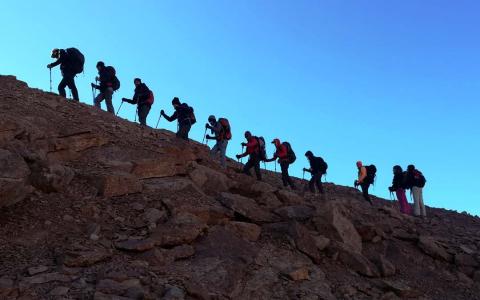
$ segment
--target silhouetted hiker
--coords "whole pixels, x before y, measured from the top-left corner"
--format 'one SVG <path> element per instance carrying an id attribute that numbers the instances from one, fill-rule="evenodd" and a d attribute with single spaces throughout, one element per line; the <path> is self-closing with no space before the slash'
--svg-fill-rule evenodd
<path id="1" fill-rule="evenodd" d="M 273 158 L 269 159 L 265 159 L 265 162 L 270 162 L 275 161 L 277 158 L 281 168 L 283 186 L 286 187 L 289 185 L 294 191 L 296 188 L 292 180 L 289 175 L 288 169 L 290 164 L 296 161 L 296 156 L 291 146 L 288 142 L 281 143 L 279 139 L 274 139 L 271 143 L 275 145 L 276 149 Z"/>
<path id="2" fill-rule="evenodd" d="M 211 156 L 216 156 L 218 153 L 220 156 L 220 163 L 222 168 L 226 169 L 226 150 L 228 145 L 228 141 L 232 138 L 231 129 L 229 122 L 226 118 L 221 118 L 217 121 L 215 115 L 210 115 L 208 119 L 208 123 L 206 123 L 205 128 L 210 129 L 214 136 L 206 135 L 206 139 L 212 139 L 216 140 L 216 144 L 213 147 L 210 152 Z"/>
<path id="3" fill-rule="evenodd" d="M 114 68 L 110 66 L 105 66 L 104 62 L 99 61 L 96 66 L 99 76 L 96 77 L 96 81 L 100 83 L 99 85 L 92 83 L 91 86 L 99 90 L 100 92 L 94 100 L 94 104 L 97 108 L 101 108 L 101 101 L 105 100 L 108 112 L 115 114 L 114 108 L 112 103 L 112 99 L 114 91 L 118 90 L 120 86 L 120 82 L 116 76 L 116 72 Z"/>
<path id="4" fill-rule="evenodd" d="M 388 188 L 390 192 L 395 192 L 399 203 L 401 212 L 407 214 L 411 214 L 411 208 L 407 200 L 405 189 L 407 183 L 406 172 L 404 172 L 400 165 L 393 166 L 393 170 L 394 178 L 393 176 L 392 186 Z"/>
<path id="5" fill-rule="evenodd" d="M 424 176 L 420 171 L 416 169 L 414 165 L 409 165 L 407 168 L 407 181 L 406 185 L 411 191 L 413 195 L 414 205 L 414 215 L 419 216 L 426 217 L 426 209 L 424 204 L 423 195 L 423 188 L 426 184 L 426 180 Z"/>
<path id="6" fill-rule="evenodd" d="M 310 164 L 310 168 L 308 169 L 304 168 L 303 171 L 310 172 L 312 176 L 309 182 L 309 188 L 312 193 L 315 193 L 315 184 L 319 191 L 322 195 L 324 192 L 321 180 L 322 176 L 326 173 L 328 167 L 327 163 L 322 159 L 324 158 L 314 156 L 311 151 L 307 151 L 305 154 Z"/>
<path id="7" fill-rule="evenodd" d="M 374 183 L 374 181 L 376 173 L 376 167 L 373 165 L 367 166 L 363 166 L 363 164 L 361 161 L 357 161 L 356 166 L 357 164 L 358 172 L 358 178 L 355 182 L 355 187 L 356 187 L 360 186 L 362 190 L 363 196 L 372 206 L 374 204 L 370 198 L 368 190 L 370 185 Z"/>
<path id="8" fill-rule="evenodd" d="M 242 147 L 246 146 L 246 150 L 244 153 L 236 155 L 237 159 L 239 159 L 248 155 L 249 155 L 249 159 L 245 165 L 242 172 L 248 175 L 251 176 L 250 170 L 253 166 L 256 174 L 257 180 L 261 181 L 260 162 L 260 145 L 257 137 L 252 136 L 252 134 L 247 130 L 244 135 L 248 143 L 241 143 Z"/>
<path id="9" fill-rule="evenodd" d="M 185 103 L 181 103 L 178 97 L 174 97 L 172 101 L 172 105 L 175 110 L 174 114 L 170 117 L 165 114 L 164 110 L 161 110 L 161 114 L 167 121 L 171 122 L 178 119 L 178 130 L 176 136 L 183 139 L 188 140 L 188 135 L 192 125 L 196 123 L 196 119 L 195 117 L 193 108 L 192 108 Z"/>
<path id="10" fill-rule="evenodd" d="M 132 100 L 126 98 L 122 98 L 122 101 L 132 104 L 137 104 L 137 111 L 139 119 L 140 125 L 147 126 L 146 120 L 152 105 L 154 101 L 154 96 L 152 91 L 148 88 L 146 84 L 142 82 L 140 78 L 135 78 L 134 81 L 135 88 L 134 93 Z"/>
<path id="11" fill-rule="evenodd" d="M 50 69 L 60 64 L 60 68 L 62 75 L 62 79 L 58 86 L 58 90 L 60 95 L 66 98 L 66 94 L 65 87 L 67 87 L 71 90 L 72 96 L 75 101 L 79 101 L 79 97 L 78 92 L 74 79 L 76 75 L 83 72 L 84 60 L 84 56 L 77 48 L 59 49 L 56 48 L 52 50 L 51 58 L 56 58 L 57 60 L 53 63 L 46 65 Z"/>

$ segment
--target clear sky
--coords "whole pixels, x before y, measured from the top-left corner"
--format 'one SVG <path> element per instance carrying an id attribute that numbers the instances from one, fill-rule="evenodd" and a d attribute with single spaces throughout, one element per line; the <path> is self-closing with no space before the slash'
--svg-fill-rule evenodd
<path id="1" fill-rule="evenodd" d="M 401 0 L 393 1 L 373 0 L 285 1 L 281 0 L 235 1 L 218 0 L 152 1 L 12 1 L 0 0 L 0 74 L 14 74 L 32 87 L 49 90 L 48 65 L 52 48 L 78 47 L 86 56 L 85 74 L 77 78 L 81 101 L 92 105 L 90 84 L 96 75 L 95 63 L 100 60 L 115 67 L 123 87 L 114 95 L 114 105 L 118 109 L 121 97 L 132 97 L 134 77 L 140 77 L 155 93 L 156 101 L 148 119 L 150 125 L 155 126 L 161 107 L 172 114 L 171 100 L 175 95 L 195 108 L 198 122 L 192 130 L 191 137 L 201 141 L 205 122 L 209 114 L 228 117 L 232 123 L 234 138 L 227 149 L 230 157 L 239 152 L 244 130 L 251 130 L 253 134 L 265 136 L 268 142 L 277 137 L 291 143 L 299 158 L 290 171 L 301 178 L 301 169 L 308 165 L 303 153 L 309 149 L 329 162 L 328 181 L 351 186 L 356 175 L 355 162 L 375 163 L 379 170 L 377 184 L 371 193 L 388 198 L 392 166 L 414 164 L 426 175 L 428 181 L 424 193 L 426 205 L 480 214 L 479 178 L 480 162 L 479 120 L 480 60 L 480 2 L 475 0 Z M 125 104 L 120 113 L 121 117 L 134 121 L 135 107 Z M 160 126 L 172 130 L 177 126 L 162 119 Z M 54 91 L 61 77 L 57 68 L 54 72 Z M 268 154 L 273 152 L 273 146 L 268 143 Z"/>

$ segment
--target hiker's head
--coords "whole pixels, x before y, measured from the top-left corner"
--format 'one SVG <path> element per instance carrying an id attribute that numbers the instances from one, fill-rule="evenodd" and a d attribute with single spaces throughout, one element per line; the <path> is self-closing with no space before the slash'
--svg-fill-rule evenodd
<path id="1" fill-rule="evenodd" d="M 214 125 L 216 122 L 216 117 L 214 115 L 210 115 L 208 118 L 208 122 L 212 125 Z"/>
<path id="2" fill-rule="evenodd" d="M 174 97 L 172 101 L 172 106 L 175 108 L 179 106 L 180 105 L 180 101 L 178 97 Z"/>
<path id="3" fill-rule="evenodd" d="M 396 165 L 393 167 L 393 173 L 396 174 L 404 172 L 402 171 L 404 170 L 400 167 L 402 166 Z"/>
<path id="4" fill-rule="evenodd" d="M 244 135 L 247 140 L 251 138 L 252 136 L 251 132 L 250 131 L 246 131 Z"/>
<path id="5" fill-rule="evenodd" d="M 102 70 L 105 66 L 105 65 L 103 61 L 99 61 L 98 63 L 97 61 L 96 67 L 98 71 Z"/>
<path id="6" fill-rule="evenodd" d="M 134 80 L 134 84 L 136 87 L 140 85 L 142 82 L 140 78 L 135 78 Z"/>
<path id="7" fill-rule="evenodd" d="M 279 139 L 277 138 L 275 138 L 271 143 L 275 145 L 277 147 L 281 146 L 279 145 L 281 144 Z"/>
<path id="8" fill-rule="evenodd" d="M 357 168 L 361 168 L 363 165 L 362 161 L 357 161 L 356 164 Z"/>
<path id="9" fill-rule="evenodd" d="M 54 48 L 51 53 L 51 58 L 58 58 L 56 59 L 60 58 L 60 49 L 56 48 Z"/>
<path id="10" fill-rule="evenodd" d="M 410 165 L 408 165 L 407 170 L 409 172 L 413 172 L 415 170 L 415 166 L 412 164 Z"/>
<path id="11" fill-rule="evenodd" d="M 313 153 L 311 151 L 307 151 L 305 154 L 305 156 L 309 159 L 311 159 L 313 157 Z"/>

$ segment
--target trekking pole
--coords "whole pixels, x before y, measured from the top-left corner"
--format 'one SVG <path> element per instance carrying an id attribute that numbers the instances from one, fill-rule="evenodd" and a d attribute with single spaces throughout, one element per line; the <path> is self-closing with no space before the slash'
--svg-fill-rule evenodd
<path id="1" fill-rule="evenodd" d="M 302 181 L 303 180 L 305 179 L 305 169 L 303 169 Z"/>
<path id="2" fill-rule="evenodd" d="M 124 102 L 125 101 L 122 101 L 120 106 L 118 110 L 117 111 L 116 115 L 117 117 L 119 113 L 122 106 Z"/>
<path id="3" fill-rule="evenodd" d="M 244 151 L 244 147 L 242 144 L 242 152 L 241 152 L 243 155 Z M 243 157 L 240 158 L 240 163 L 243 163 Z"/>
<path id="4" fill-rule="evenodd" d="M 92 85 L 91 89 L 92 87 L 92 92 L 93 102 L 95 102 L 96 95 L 95 94 L 95 89 Z"/>
<path id="5" fill-rule="evenodd" d="M 51 68 L 49 68 L 50 80 L 50 93 L 52 93 L 52 73 Z"/>
<path id="6" fill-rule="evenodd" d="M 202 144 L 204 144 L 206 138 L 207 128 L 205 128 L 205 130 L 202 141 Z M 207 142 L 208 144 L 208 139 Z"/>
<path id="7" fill-rule="evenodd" d="M 134 122 L 136 122 L 138 111 L 138 105 L 135 113 Z"/>
<path id="8" fill-rule="evenodd" d="M 266 162 L 264 161 L 263 160 L 264 166 L 264 170 L 267 170 L 266 166 Z"/>
<path id="9" fill-rule="evenodd" d="M 275 172 L 277 172 L 277 161 L 274 162 L 275 166 Z"/>
<path id="10" fill-rule="evenodd" d="M 160 114 L 157 122 L 155 128 L 156 130 L 158 127 L 158 125 L 162 116 L 161 114 Z"/>

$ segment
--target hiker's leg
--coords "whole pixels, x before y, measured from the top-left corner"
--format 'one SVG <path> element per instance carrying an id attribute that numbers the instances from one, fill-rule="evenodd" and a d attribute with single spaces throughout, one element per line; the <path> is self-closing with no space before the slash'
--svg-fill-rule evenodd
<path id="1" fill-rule="evenodd" d="M 419 198 L 420 212 L 423 217 L 425 217 L 427 216 L 426 212 L 426 208 L 424 204 L 423 193 L 423 188 L 419 188 Z"/>
<path id="2" fill-rule="evenodd" d="M 310 192 L 315 193 L 315 176 L 313 173 L 312 176 L 310 180 L 308 185 L 309 187 Z"/>
<path id="3" fill-rule="evenodd" d="M 288 163 L 284 162 L 285 161 L 280 161 L 281 172 L 281 176 L 283 184 L 284 188 L 285 187 L 289 184 L 288 181 Z"/>
<path id="4" fill-rule="evenodd" d="M 65 88 L 67 85 L 67 83 L 68 79 L 64 76 L 63 76 L 61 81 L 60 82 L 58 86 L 58 91 L 60 95 L 66 98 L 66 93 Z"/>
<path id="5" fill-rule="evenodd" d="M 364 183 L 360 185 L 362 186 L 361 187 L 364 199 L 370 203 L 371 204 L 372 204 L 372 200 L 370 199 L 369 192 L 368 192 L 370 184 Z"/>
<path id="6" fill-rule="evenodd" d="M 181 138 L 185 140 L 188 140 L 188 136 L 189 132 L 191 126 L 189 125 L 184 124 L 180 124 L 179 127 L 179 129 L 177 133 L 177 137 Z"/>
<path id="7" fill-rule="evenodd" d="M 151 108 L 149 105 L 140 105 L 142 106 L 138 107 L 138 115 L 140 124 L 144 126 L 147 126 L 147 121 L 146 123 L 147 117 Z"/>
<path id="8" fill-rule="evenodd" d="M 321 181 L 322 175 L 321 173 L 317 173 L 315 176 L 315 182 L 318 189 L 321 194 L 323 194 L 324 193 L 323 186 Z"/>
<path id="9" fill-rule="evenodd" d="M 67 79 L 66 83 L 70 90 L 71 90 L 72 96 L 75 101 L 79 101 L 78 91 L 74 81 L 75 75 L 69 75 L 69 76 L 65 78 Z"/>
<path id="10" fill-rule="evenodd" d="M 410 211 L 409 208 L 408 202 L 405 194 L 405 190 L 400 188 L 395 191 L 400 207 L 400 210 L 402 213 L 409 214 Z"/>
<path id="11" fill-rule="evenodd" d="M 222 167 L 222 168 L 226 168 L 226 151 L 228 144 L 228 140 L 224 140 L 222 141 L 221 141 L 219 149 L 220 153 L 220 163 Z"/>
<path id="12" fill-rule="evenodd" d="M 101 92 L 95 97 L 94 102 L 94 106 L 100 109 L 101 109 L 101 103 L 104 99 L 104 94 L 105 93 Z"/>
<path id="13" fill-rule="evenodd" d="M 115 111 L 112 102 L 113 92 L 113 88 L 108 88 L 104 91 L 104 95 L 107 108 L 107 111 L 113 114 L 115 114 Z"/>
<path id="14" fill-rule="evenodd" d="M 261 181 L 262 179 L 260 167 L 260 160 L 257 156 L 255 159 L 254 165 L 254 169 L 256 174 L 257 180 Z"/>
<path id="15" fill-rule="evenodd" d="M 250 170 L 253 166 L 253 161 L 251 157 L 250 157 L 246 164 L 244 165 L 243 172 L 245 174 L 251 176 Z"/>
<path id="16" fill-rule="evenodd" d="M 213 158 L 216 156 L 219 150 L 219 143 L 221 142 L 217 141 L 215 145 L 214 145 L 210 151 L 210 157 Z"/>
<path id="17" fill-rule="evenodd" d="M 411 190 L 413 195 L 414 203 L 414 215 L 416 216 L 420 216 L 421 214 L 420 210 L 419 195 L 419 188 L 414 186 Z"/>

